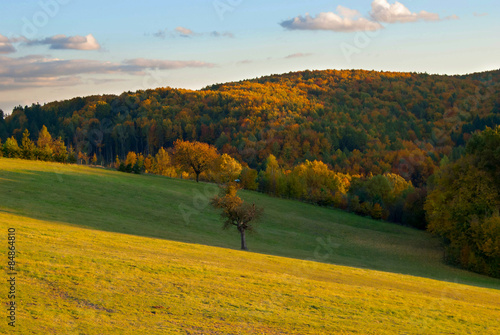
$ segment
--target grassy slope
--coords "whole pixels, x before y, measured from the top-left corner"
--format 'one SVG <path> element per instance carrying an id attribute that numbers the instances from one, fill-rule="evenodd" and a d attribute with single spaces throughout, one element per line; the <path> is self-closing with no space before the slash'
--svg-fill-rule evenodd
<path id="1" fill-rule="evenodd" d="M 499 291 L 394 274 L 331 265 L 143 237 L 145 236 L 235 248 L 239 247 L 236 231 L 221 231 L 217 214 L 206 205 L 205 191 L 210 196 L 214 191 L 205 185 L 153 176 L 136 176 L 83 167 L 0 159 L 0 230 L 6 232 L 8 226 L 18 228 L 19 267 L 18 286 L 20 307 L 18 311 L 19 333 L 109 334 L 164 333 L 182 331 L 213 333 L 328 333 L 345 331 L 349 333 L 434 333 L 450 331 L 457 333 L 495 333 L 499 331 L 500 295 Z M 266 207 L 266 216 L 260 225 L 259 234 L 249 237 L 249 245 L 252 251 L 422 276 L 499 289 L 499 281 L 448 267 L 440 262 L 441 254 L 436 242 L 424 233 L 331 210 L 246 192 L 243 197 Z M 198 209 L 185 221 L 178 204 Z M 6 246 L 6 234 L 1 234 L 0 243 Z M 7 327 L 4 321 L 0 326 L 0 333 Z"/>

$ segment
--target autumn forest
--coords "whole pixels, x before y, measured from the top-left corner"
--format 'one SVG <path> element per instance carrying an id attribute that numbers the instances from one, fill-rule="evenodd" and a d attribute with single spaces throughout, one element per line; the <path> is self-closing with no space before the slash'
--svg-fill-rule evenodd
<path id="1" fill-rule="evenodd" d="M 429 231 L 443 239 L 447 262 L 481 273 L 500 278 L 500 169 L 500 71 L 455 76 L 351 70 L 338 70 L 296 72 L 231 83 L 213 85 L 198 91 L 163 88 L 112 95 L 92 96 L 15 108 L 6 118 L 0 110 L 0 155 L 6 156 L 111 167 L 124 172 L 147 173 L 221 183 L 237 180 L 241 187 L 273 195 L 336 208 Z"/>

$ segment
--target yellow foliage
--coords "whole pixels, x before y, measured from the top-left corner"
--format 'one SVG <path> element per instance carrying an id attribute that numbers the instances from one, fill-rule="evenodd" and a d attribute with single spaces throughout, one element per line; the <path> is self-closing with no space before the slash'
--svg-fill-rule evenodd
<path id="1" fill-rule="evenodd" d="M 153 159 L 150 155 L 144 159 L 144 164 L 145 172 L 148 173 L 152 171 L 153 161 Z"/>
<path id="2" fill-rule="evenodd" d="M 239 176 L 242 170 L 242 165 L 238 161 L 227 154 L 222 154 L 224 155 L 219 156 L 214 166 L 212 173 L 213 179 L 219 183 L 227 183 L 236 180 Z"/>
<path id="3" fill-rule="evenodd" d="M 175 158 L 179 165 L 186 171 L 193 171 L 196 175 L 197 182 L 201 173 L 210 169 L 213 165 L 219 156 L 216 148 L 208 144 L 196 141 L 192 142 L 177 140 L 174 144 L 174 152 Z"/>
<path id="4" fill-rule="evenodd" d="M 46 126 L 44 125 L 40 131 L 38 136 L 37 145 L 40 149 L 44 148 L 48 146 L 49 148 L 52 144 L 52 137 L 48 131 Z"/>
<path id="5" fill-rule="evenodd" d="M 127 155 L 125 163 L 126 167 L 127 166 L 130 164 L 132 166 L 134 166 L 137 161 L 137 154 L 134 152 L 129 152 Z"/>
<path id="6" fill-rule="evenodd" d="M 385 173 L 384 175 L 389 182 L 391 186 L 393 195 L 395 196 L 399 196 L 400 195 L 406 190 L 413 187 L 411 181 L 406 181 L 404 178 L 397 174 L 391 173 Z"/>

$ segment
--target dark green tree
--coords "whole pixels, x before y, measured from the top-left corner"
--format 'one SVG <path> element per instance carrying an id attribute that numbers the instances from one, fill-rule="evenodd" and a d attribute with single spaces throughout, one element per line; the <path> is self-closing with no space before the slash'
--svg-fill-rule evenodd
<path id="1" fill-rule="evenodd" d="M 23 134 L 21 149 L 21 158 L 31 160 L 35 158 L 37 153 L 36 152 L 36 148 L 35 144 L 31 141 L 29 132 L 26 128 Z"/>

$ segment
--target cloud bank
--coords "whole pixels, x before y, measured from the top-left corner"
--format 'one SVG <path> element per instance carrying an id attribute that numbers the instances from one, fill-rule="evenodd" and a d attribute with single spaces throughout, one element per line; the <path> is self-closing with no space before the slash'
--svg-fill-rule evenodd
<path id="1" fill-rule="evenodd" d="M 125 60 L 124 63 L 126 65 L 131 66 L 137 69 L 151 69 L 168 70 L 173 69 L 188 68 L 213 67 L 216 65 L 212 63 L 203 62 L 199 61 L 181 61 L 163 60 L 153 59 L 135 58 L 137 59 Z"/>
<path id="2" fill-rule="evenodd" d="M 81 75 L 92 74 L 121 74 L 144 75 L 146 69 L 172 70 L 186 68 L 214 67 L 216 64 L 198 61 L 182 61 L 147 59 L 141 58 L 126 60 L 120 63 L 81 59 L 73 60 L 65 60 L 38 55 L 24 56 L 26 57 L 13 58 L 4 56 L 0 56 L 0 90 L 9 90 L 30 87 L 55 86 L 70 86 L 82 83 Z"/>
<path id="3" fill-rule="evenodd" d="M 8 38 L 0 34 L 0 54 L 4 54 L 11 53 L 15 52 L 16 50 L 12 44 L 12 41 Z"/>
<path id="4" fill-rule="evenodd" d="M 63 34 L 60 34 L 40 40 L 27 41 L 27 45 L 49 45 L 51 49 L 62 49 L 85 50 L 98 50 L 101 48 L 99 44 L 92 34 L 88 34 L 87 36 L 67 36 Z"/>

